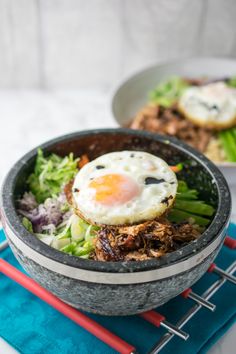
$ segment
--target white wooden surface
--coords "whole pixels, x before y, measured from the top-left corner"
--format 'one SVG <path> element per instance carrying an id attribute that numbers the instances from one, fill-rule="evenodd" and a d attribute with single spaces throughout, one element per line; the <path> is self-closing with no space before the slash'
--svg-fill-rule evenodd
<path id="1" fill-rule="evenodd" d="M 0 0 L 0 88 L 50 88 L 109 87 L 126 74 L 156 61 L 170 60 L 176 58 L 196 55 L 221 56 L 229 56 L 236 57 L 235 21 L 236 15 L 236 0 L 96 0 Z"/>

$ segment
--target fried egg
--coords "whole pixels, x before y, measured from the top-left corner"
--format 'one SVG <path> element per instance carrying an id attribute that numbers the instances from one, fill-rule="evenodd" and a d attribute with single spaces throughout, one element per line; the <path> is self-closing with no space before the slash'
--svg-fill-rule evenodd
<path id="1" fill-rule="evenodd" d="M 117 225 L 132 224 L 154 219 L 162 215 L 173 203 L 176 195 L 177 185 L 177 181 L 176 176 L 165 161 L 160 158 L 148 153 L 140 151 L 122 151 L 109 153 L 101 156 L 82 167 L 76 176 L 72 188 L 73 202 L 76 212 L 84 219 L 93 224 L 102 225 Z"/>
<path id="2" fill-rule="evenodd" d="M 215 129 L 219 129 L 230 128 L 236 124 L 236 90 L 229 87 L 223 82 L 218 82 L 202 86 L 193 86 L 185 90 L 179 101 L 178 106 L 181 113 L 188 119 L 197 125 Z"/>

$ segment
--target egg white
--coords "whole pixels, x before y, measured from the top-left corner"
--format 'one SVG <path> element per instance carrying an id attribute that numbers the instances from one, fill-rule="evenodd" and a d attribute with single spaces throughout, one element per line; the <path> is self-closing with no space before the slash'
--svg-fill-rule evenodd
<path id="1" fill-rule="evenodd" d="M 85 165 L 78 173 L 75 179 L 72 191 L 74 205 L 77 212 L 83 218 L 91 223 L 101 225 L 118 225 L 131 224 L 154 219 L 162 215 L 173 203 L 176 195 L 177 187 L 177 180 L 175 174 L 164 160 L 146 152 L 138 151 L 122 151 L 105 154 L 101 156 Z M 106 206 L 97 202 L 94 197 L 95 190 L 88 187 L 92 179 L 108 174 L 116 174 L 125 175 L 133 179 L 139 186 L 140 191 L 138 195 L 126 203 L 112 206 Z M 145 178 L 153 177 L 159 180 L 164 179 L 165 181 L 158 184 L 145 184 Z"/>
<path id="2" fill-rule="evenodd" d="M 218 82 L 202 86 L 193 86 L 185 90 L 178 103 L 178 108 L 183 115 L 197 125 L 217 129 L 229 128 L 236 124 L 236 90 L 229 87 L 224 82 Z"/>

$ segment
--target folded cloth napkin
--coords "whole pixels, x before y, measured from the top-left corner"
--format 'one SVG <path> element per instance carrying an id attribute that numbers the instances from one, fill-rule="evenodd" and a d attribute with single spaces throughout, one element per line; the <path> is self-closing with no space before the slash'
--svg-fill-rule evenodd
<path id="1" fill-rule="evenodd" d="M 107 354 L 115 353 L 115 351 L 62 315 L 48 305 L 2 274 L 0 274 L 0 336 L 8 342 L 20 352 L 26 354 L 75 354 L 80 353 Z M 190 354 L 205 353 L 228 329 L 235 322 L 236 314 L 236 287 L 228 281 L 211 299 L 217 306 L 216 311 L 213 313 L 206 309 L 201 309 L 198 313 L 189 323 L 184 326 L 184 330 L 190 334 L 190 339 L 186 341 L 174 337 L 163 350 L 162 353 L 186 353 Z M 88 314 L 90 317 L 109 329 L 128 342 L 136 347 L 139 353 L 147 353 L 151 348 L 166 331 L 161 328 L 157 328 L 137 316 L 117 317 L 108 317 Z M 157 309 L 171 322 L 176 323 L 185 312 L 194 304 L 190 301 L 179 296 Z M 218 266 L 225 270 L 235 259 L 235 251 L 224 246 L 216 260 Z M 210 284 L 217 280 L 217 276 L 213 273 L 207 273 L 191 288 L 200 295 L 208 288 Z M 0 256 L 22 271 L 21 267 L 9 248 L 0 252 Z M 228 232 L 231 237 L 236 237 L 236 225 L 231 224 Z M 4 232 L 0 231 L 0 241 L 4 240 Z"/>

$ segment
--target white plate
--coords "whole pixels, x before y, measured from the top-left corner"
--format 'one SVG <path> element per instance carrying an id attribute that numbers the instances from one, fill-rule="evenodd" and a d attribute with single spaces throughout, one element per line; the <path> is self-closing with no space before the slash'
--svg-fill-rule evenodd
<path id="1" fill-rule="evenodd" d="M 192 78 L 198 78 L 204 76 L 211 78 L 222 78 L 236 76 L 236 60 L 225 58 L 189 58 L 162 64 L 156 64 L 130 76 L 130 77 L 121 82 L 114 92 L 111 105 L 112 113 L 118 124 L 122 126 L 127 124 L 147 102 L 149 92 L 156 87 L 158 83 L 174 75 Z M 236 184 L 236 163 L 218 163 L 217 165 L 224 174 L 229 184 Z"/>

